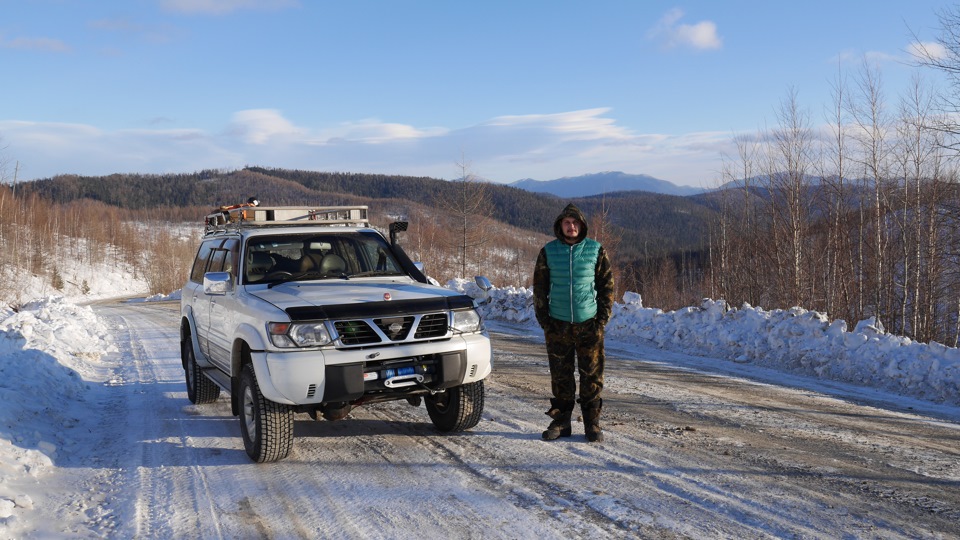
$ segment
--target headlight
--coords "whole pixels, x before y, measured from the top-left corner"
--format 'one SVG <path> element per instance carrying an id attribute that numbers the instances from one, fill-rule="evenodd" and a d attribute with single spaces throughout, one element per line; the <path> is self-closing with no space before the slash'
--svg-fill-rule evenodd
<path id="1" fill-rule="evenodd" d="M 279 348 L 310 347 L 322 346 L 331 343 L 330 335 L 323 322 L 311 322 L 307 323 L 268 323 L 268 330 L 272 344 Z"/>
<path id="2" fill-rule="evenodd" d="M 470 309 L 471 310 L 453 311 L 453 321 L 452 326 L 455 331 L 462 333 L 473 332 L 477 332 L 483 330 L 482 322 L 480 317 L 476 310 Z"/>

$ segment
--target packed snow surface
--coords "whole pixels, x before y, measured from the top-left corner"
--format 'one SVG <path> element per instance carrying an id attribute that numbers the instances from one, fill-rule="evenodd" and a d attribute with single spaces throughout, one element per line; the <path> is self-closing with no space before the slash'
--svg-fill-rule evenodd
<path id="1" fill-rule="evenodd" d="M 798 308 L 770 311 L 746 305 L 734 309 L 721 300 L 704 300 L 700 305 L 669 312 L 643 306 L 639 295 L 628 292 L 616 306 L 607 330 L 608 344 L 653 344 L 661 349 L 699 355 L 714 360 L 845 382 L 947 406 L 960 406 L 960 350 L 934 343 L 923 344 L 886 333 L 878 320 L 859 321 L 851 331 L 844 321 L 829 321 L 824 314 Z M 46 296 L 14 308 L 0 305 L 0 538 L 35 529 L 35 502 L 46 489 L 57 489 L 45 483 L 45 478 L 71 446 L 96 445 L 96 433 L 87 440 L 62 440 L 62 429 L 86 414 L 95 414 L 96 408 L 87 406 L 91 388 L 112 384 L 116 349 L 110 331 L 89 306 L 62 296 Z M 447 286 L 490 301 L 480 309 L 488 321 L 502 321 L 515 332 L 542 335 L 534 319 L 531 290 L 522 288 L 496 288 L 485 294 L 470 281 L 452 281 Z M 139 300 L 175 300 L 179 293 Z"/>

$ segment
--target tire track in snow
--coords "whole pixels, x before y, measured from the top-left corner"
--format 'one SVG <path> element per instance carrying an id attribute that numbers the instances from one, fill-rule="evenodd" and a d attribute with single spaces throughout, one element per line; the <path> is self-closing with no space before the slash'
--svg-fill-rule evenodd
<path id="1" fill-rule="evenodd" d="M 133 526 L 135 537 L 174 538 L 186 530 L 193 530 L 203 537 L 224 538 L 204 471 L 198 464 L 196 455 L 188 442 L 184 422 L 178 406 L 172 401 L 168 387 L 173 384 L 180 369 L 179 357 L 171 358 L 169 343 L 178 343 L 177 329 L 168 327 L 169 314 L 162 312 L 160 322 L 153 315 L 155 310 L 136 308 L 136 316 L 127 315 L 125 309 L 119 308 L 106 310 L 116 329 L 123 327 L 121 347 L 125 358 L 130 358 L 122 374 L 124 382 L 124 433 L 115 438 L 134 451 L 129 453 L 126 462 L 129 495 L 134 506 L 135 522 Z"/>
<path id="2" fill-rule="evenodd" d="M 610 497 L 582 487 L 590 482 L 585 477 L 562 475 L 552 478 L 540 467 L 527 467 L 525 463 L 541 461 L 557 464 L 572 456 L 576 459 L 569 464 L 571 471 L 581 467 L 586 471 L 595 468 L 598 459 L 604 459 L 602 451 L 578 455 L 570 449 L 581 444 L 573 439 L 550 442 L 540 441 L 540 430 L 529 423 L 514 421 L 501 422 L 493 418 L 506 416 L 506 411 L 499 407 L 486 409 L 482 423 L 467 434 L 427 434 L 422 432 L 433 429 L 428 425 L 421 428 L 408 427 L 404 432 L 417 431 L 421 433 L 403 434 L 412 444 L 449 463 L 461 475 L 468 474 L 484 491 L 509 500 L 521 516 L 522 525 L 516 528 L 516 534 L 530 533 L 529 518 L 533 515 L 543 535 L 553 537 L 559 534 L 571 534 L 576 537 L 619 536 L 627 534 L 641 534 L 664 538 L 671 537 L 670 531 L 652 526 L 653 520 L 645 509 L 625 501 L 611 501 Z M 375 410 L 374 415 L 387 420 L 406 421 L 425 416 L 423 409 L 411 409 L 401 406 L 391 408 L 383 407 Z M 497 444 L 498 435 L 502 437 L 530 439 L 528 453 L 518 459 L 504 453 L 503 448 Z M 529 399 L 517 399 L 500 394 L 495 383 L 489 383 L 488 388 L 488 403 L 495 402 L 499 405 L 530 407 Z M 406 446 L 395 443 L 383 452 L 385 459 L 389 459 L 396 446 Z M 617 513 L 612 514 L 603 506 L 617 506 Z M 508 528 L 505 535 L 511 538 Z M 604 504 L 595 504 L 600 499 Z"/>
<path id="3" fill-rule="evenodd" d="M 286 460 L 268 465 L 252 465 L 243 452 L 235 417 L 225 399 L 200 407 L 188 406 L 158 415 L 179 422 L 179 429 L 151 441 L 170 450 L 170 465 L 151 469 L 159 482 L 203 474 L 191 489 L 207 493 L 182 510 L 197 517 L 150 529 L 152 533 L 199 537 L 428 537 L 557 538 L 602 536 L 747 538 L 792 537 L 828 538 L 842 530 L 855 536 L 896 538 L 948 536 L 958 532 L 951 503 L 941 504 L 897 484 L 906 481 L 931 489 L 951 477 L 949 441 L 956 440 L 957 426 L 944 421 L 942 441 L 919 422 L 891 423 L 879 435 L 850 420 L 857 415 L 868 417 L 875 410 L 830 399 L 770 384 L 763 386 L 647 362 L 609 360 L 604 420 L 607 443 L 587 445 L 578 423 L 572 438 L 549 442 L 540 441 L 549 386 L 542 345 L 496 336 L 493 343 L 498 359 L 487 385 L 487 405 L 481 424 L 466 434 L 436 434 L 423 407 L 416 409 L 399 402 L 357 408 L 346 422 L 313 422 L 298 414 L 294 450 Z M 176 333 L 176 315 L 172 308 L 155 318 L 165 330 L 159 337 L 143 322 L 140 334 L 123 338 L 126 343 L 145 339 L 140 352 L 143 362 L 157 364 L 154 385 L 173 403 L 186 403 Z M 117 308 L 135 325 L 143 306 Z M 923 471 L 925 455 L 942 471 Z M 933 442 L 909 443 L 911 434 Z M 142 399 L 128 383 L 130 399 Z M 861 448 L 870 459 L 854 459 Z M 833 415 L 849 423 L 828 421 Z"/>

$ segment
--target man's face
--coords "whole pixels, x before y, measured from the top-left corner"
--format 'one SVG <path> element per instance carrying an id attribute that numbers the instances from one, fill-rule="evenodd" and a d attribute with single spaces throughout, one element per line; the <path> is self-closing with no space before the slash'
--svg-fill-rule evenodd
<path id="1" fill-rule="evenodd" d="M 573 217 L 564 217 L 561 222 L 561 228 L 565 240 L 569 243 L 575 243 L 580 235 L 581 228 L 581 224 L 579 220 Z"/>

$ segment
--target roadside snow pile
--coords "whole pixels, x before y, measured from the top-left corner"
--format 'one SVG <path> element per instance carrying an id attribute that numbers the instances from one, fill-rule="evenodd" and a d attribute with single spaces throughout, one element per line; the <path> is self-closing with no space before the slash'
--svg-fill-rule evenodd
<path id="1" fill-rule="evenodd" d="M 79 421 L 72 414 L 83 414 L 84 403 L 88 398 L 91 381 L 103 380 L 111 370 L 101 362 L 102 354 L 116 350 L 105 327 L 89 307 L 81 307 L 71 304 L 62 297 L 50 297 L 23 305 L 18 312 L 0 304 L 0 431 L 0 526 L 11 526 L 17 521 L 17 510 L 33 508 L 29 493 L 40 489 L 38 478 L 57 461 L 59 451 L 70 442 L 68 430 Z"/>
<path id="2" fill-rule="evenodd" d="M 627 292 L 622 302 L 614 305 L 612 318 L 607 327 L 607 338 L 626 343 L 647 342 L 668 350 L 744 363 L 887 390 L 902 395 L 945 404 L 960 405 L 960 350 L 936 343 L 924 344 L 885 333 L 883 326 L 874 319 L 862 320 L 850 333 L 844 320 L 830 321 L 825 314 L 798 308 L 768 311 L 745 304 L 739 309 L 729 307 L 725 302 L 706 299 L 698 306 L 667 312 L 653 308 L 644 308 L 639 294 Z M 508 287 L 489 291 L 490 303 L 480 309 L 485 318 L 537 327 L 532 302 L 532 289 Z M 477 298 L 485 296 L 472 281 L 453 280 L 446 286 Z"/>
<path id="3" fill-rule="evenodd" d="M 181 298 L 181 290 L 177 290 L 172 293 L 168 294 L 156 294 L 140 299 L 131 299 L 127 301 L 131 303 L 148 302 L 174 301 L 179 301 Z"/>

